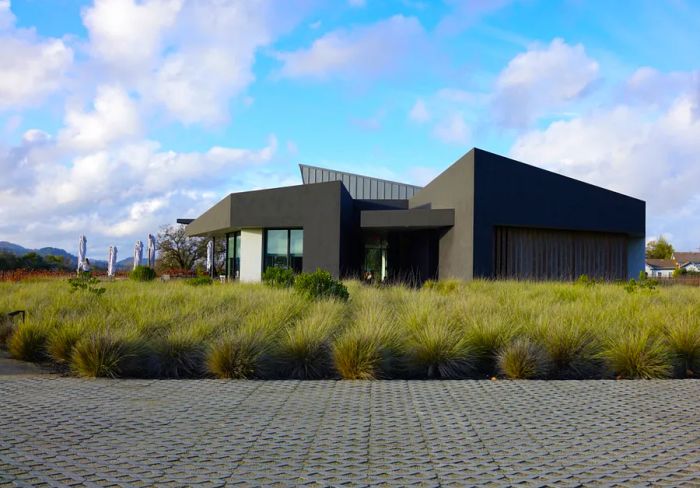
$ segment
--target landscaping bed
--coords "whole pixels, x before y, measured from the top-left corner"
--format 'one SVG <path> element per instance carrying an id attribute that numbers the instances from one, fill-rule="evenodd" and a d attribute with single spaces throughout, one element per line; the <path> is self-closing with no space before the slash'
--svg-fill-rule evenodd
<path id="1" fill-rule="evenodd" d="M 101 283 L 103 294 L 71 290 L 65 279 L 46 279 L 30 282 L 0 283 L 0 312 L 18 309 L 28 310 L 26 322 L 0 322 L 0 340 L 14 358 L 37 362 L 49 362 L 67 373 L 83 376 L 178 378 L 202 377 L 315 379 L 322 378 L 368 379 L 413 378 L 541 378 L 545 379 L 693 377 L 700 372 L 700 289 L 693 287 L 652 288 L 585 282 L 575 284 L 479 281 L 438 283 L 419 290 L 403 287 L 373 287 L 347 281 L 349 300 L 312 299 L 289 288 L 273 288 L 261 284 L 219 283 L 191 286 L 186 282 L 144 282 L 120 281 Z"/>

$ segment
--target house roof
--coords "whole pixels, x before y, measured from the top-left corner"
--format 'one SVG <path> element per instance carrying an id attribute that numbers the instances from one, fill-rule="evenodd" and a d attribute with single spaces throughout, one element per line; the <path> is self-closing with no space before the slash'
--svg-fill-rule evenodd
<path id="1" fill-rule="evenodd" d="M 675 269 L 676 265 L 675 261 L 672 259 L 646 259 L 646 264 L 651 267 L 659 269 Z"/>
<path id="2" fill-rule="evenodd" d="M 676 262 L 681 265 L 692 262 L 693 263 L 700 263 L 700 252 L 675 252 L 673 256 Z"/>
<path id="3" fill-rule="evenodd" d="M 308 184 L 332 181 L 341 181 L 349 192 L 353 199 L 382 200 L 392 200 L 409 199 L 423 187 L 398 182 L 360 175 L 324 168 L 302 164 L 299 164 L 303 183 Z"/>

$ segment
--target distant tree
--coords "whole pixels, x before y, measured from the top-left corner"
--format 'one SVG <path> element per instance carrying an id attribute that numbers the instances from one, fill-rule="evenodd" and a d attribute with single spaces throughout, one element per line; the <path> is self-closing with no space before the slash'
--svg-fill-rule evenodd
<path id="1" fill-rule="evenodd" d="M 657 240 L 653 240 L 647 243 L 646 250 L 646 258 L 655 259 L 670 259 L 674 253 L 674 249 L 672 245 L 661 235 Z"/>
<path id="2" fill-rule="evenodd" d="M 176 224 L 178 225 L 168 225 L 161 227 L 157 238 L 159 255 L 158 260 L 158 267 L 163 270 L 172 269 L 184 269 L 189 270 L 193 269 L 198 260 L 202 259 L 201 250 L 201 238 L 190 237 L 186 235 L 184 225 Z"/>
<path id="3" fill-rule="evenodd" d="M 20 267 L 18 257 L 12 253 L 5 251 L 0 251 L 0 270 L 5 271 L 17 269 Z"/>
<path id="4" fill-rule="evenodd" d="M 73 270 L 73 267 L 69 261 L 65 256 L 50 255 L 46 255 L 43 259 L 49 268 L 59 270 Z"/>
<path id="5" fill-rule="evenodd" d="M 209 238 L 187 236 L 184 225 L 178 224 L 176 225 L 166 225 L 161 228 L 157 238 L 159 255 L 157 264 L 158 270 L 179 269 L 193 270 L 206 268 L 206 251 Z M 225 265 L 225 239 L 219 237 L 216 241 L 215 252 L 215 266 L 217 273 L 223 272 Z"/>

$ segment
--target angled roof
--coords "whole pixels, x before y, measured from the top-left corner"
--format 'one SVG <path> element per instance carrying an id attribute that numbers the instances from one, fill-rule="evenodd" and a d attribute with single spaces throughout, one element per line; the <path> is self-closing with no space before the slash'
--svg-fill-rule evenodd
<path id="1" fill-rule="evenodd" d="M 689 263 L 700 263 L 700 252 L 674 252 L 673 257 L 677 263 L 681 265 Z"/>
<path id="2" fill-rule="evenodd" d="M 655 259 L 646 259 L 646 264 L 651 267 L 659 269 L 676 269 L 676 262 L 672 259 Z"/>
<path id="3" fill-rule="evenodd" d="M 332 181 L 341 181 L 349 192 L 353 199 L 378 200 L 401 200 L 410 198 L 421 189 L 421 187 L 393 181 L 386 180 L 329 169 L 313 166 L 303 164 L 299 164 L 303 183 L 308 184 Z"/>

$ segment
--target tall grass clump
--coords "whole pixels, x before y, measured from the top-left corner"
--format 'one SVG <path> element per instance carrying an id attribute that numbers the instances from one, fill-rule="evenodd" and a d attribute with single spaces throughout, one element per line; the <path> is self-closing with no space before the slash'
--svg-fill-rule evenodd
<path id="1" fill-rule="evenodd" d="M 463 378 L 469 375 L 474 361 L 473 350 L 457 320 L 451 314 L 446 300 L 431 294 L 417 294 L 415 298 L 405 303 L 400 314 L 400 320 L 405 331 L 404 339 L 402 346 L 409 374 L 427 378 Z"/>
<path id="2" fill-rule="evenodd" d="M 665 378 L 670 376 L 672 372 L 672 355 L 667 345 L 659 338 L 654 336 L 649 329 L 636 329 L 621 330 L 616 336 L 609 339 L 607 344 L 601 355 L 605 360 L 610 370 L 616 377 L 630 379 L 642 379 Z"/>
<path id="3" fill-rule="evenodd" d="M 675 375 L 681 377 L 696 377 L 700 372 L 700 322 L 696 319 L 685 318 L 667 328 L 667 335 L 668 345 L 673 356 Z"/>
<path id="4" fill-rule="evenodd" d="M 33 362 L 39 362 L 47 359 L 47 344 L 50 333 L 50 328 L 41 322 L 29 321 L 19 324 L 9 337 L 8 344 L 8 350 L 11 356 L 16 359 Z"/>
<path id="5" fill-rule="evenodd" d="M 152 349 L 154 357 L 153 362 L 154 373 L 156 377 L 171 378 L 196 378 L 205 375 L 206 341 L 205 334 L 195 327 L 172 330 L 164 335 L 153 340 Z"/>
<path id="6" fill-rule="evenodd" d="M 47 347 L 48 355 L 52 360 L 61 365 L 65 365 L 70 364 L 75 345 L 78 343 L 85 333 L 84 328 L 78 324 L 70 324 L 57 327 L 53 330 L 48 339 Z"/>
<path id="7" fill-rule="evenodd" d="M 313 304 L 307 314 L 296 325 L 286 328 L 280 339 L 275 352 L 275 369 L 280 376 L 296 379 L 316 379 L 332 377 L 334 373 L 333 362 L 331 352 L 331 342 L 335 333 L 341 329 L 345 319 L 344 315 L 345 309 L 343 304 L 337 301 L 324 300 Z"/>
<path id="8" fill-rule="evenodd" d="M 7 343 L 15 328 L 14 321 L 10 317 L 4 316 L 0 316 L 0 347 L 5 347 Z"/>
<path id="9" fill-rule="evenodd" d="M 529 379 L 544 378 L 547 374 L 549 370 L 548 358 L 543 348 L 526 337 L 519 337 L 502 348 L 497 358 L 500 373 L 511 379 Z"/>
<path id="10" fill-rule="evenodd" d="M 553 323 L 548 323 L 539 332 L 537 342 L 541 344 L 548 355 L 551 362 L 551 373 L 553 377 L 560 379 L 573 379 L 592 378 L 601 375 L 602 362 L 598 356 L 599 352 L 592 331 L 579 324 L 572 324 L 558 320 Z"/>
<path id="11" fill-rule="evenodd" d="M 141 351 L 139 343 L 125 334 L 109 330 L 98 330 L 90 332 L 80 339 L 73 347 L 70 366 L 77 375 L 87 377 L 99 377 L 116 378 L 122 376 L 128 376 L 134 372 L 136 362 Z"/>
<path id="12" fill-rule="evenodd" d="M 273 346 L 286 326 L 290 327 L 303 313 L 306 301 L 289 291 L 265 290 L 272 302 L 267 305 L 256 310 L 249 315 L 240 326 L 230 331 L 225 332 L 222 338 L 212 345 L 207 356 L 206 363 L 209 372 L 218 377 L 223 378 L 245 379 L 273 375 L 272 366 L 272 354 L 274 350 Z"/>
<path id="13" fill-rule="evenodd" d="M 497 370 L 498 353 L 510 340 L 516 332 L 516 328 L 512 327 L 499 316 L 486 316 L 484 317 L 467 317 L 466 322 L 465 338 L 471 350 L 474 357 L 474 372 L 481 376 L 489 376 L 495 374 Z"/>
<path id="14" fill-rule="evenodd" d="M 370 293 L 366 294 L 357 306 L 353 319 L 353 323 L 340 335 L 336 339 L 333 345 L 333 360 L 335 368 L 341 377 L 345 379 L 357 379 L 368 380 L 391 376 L 392 367 L 395 365 L 398 347 L 398 340 L 395 333 L 396 319 L 392 309 L 384 306 L 379 295 L 374 295 Z"/>

